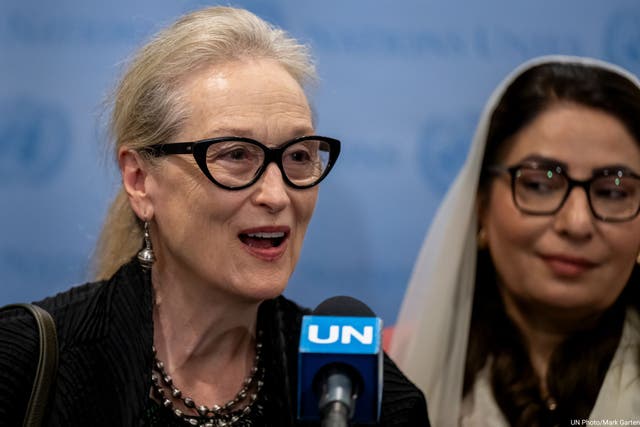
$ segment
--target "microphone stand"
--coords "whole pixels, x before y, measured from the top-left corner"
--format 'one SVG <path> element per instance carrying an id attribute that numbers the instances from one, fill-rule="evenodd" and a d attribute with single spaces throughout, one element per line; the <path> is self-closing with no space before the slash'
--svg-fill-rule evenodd
<path id="1" fill-rule="evenodd" d="M 348 427 L 349 421 L 355 408 L 355 398 L 351 378 L 346 374 L 337 369 L 329 372 L 323 385 L 321 397 L 319 401 L 319 408 L 321 416 L 321 427 Z"/>

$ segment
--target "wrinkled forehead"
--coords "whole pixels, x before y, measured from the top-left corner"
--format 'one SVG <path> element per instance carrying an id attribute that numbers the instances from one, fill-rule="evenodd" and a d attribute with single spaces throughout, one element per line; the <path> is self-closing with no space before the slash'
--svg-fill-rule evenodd
<path id="1" fill-rule="evenodd" d="M 269 60 L 252 60 L 250 61 L 236 61 L 204 68 L 183 82 L 181 101 L 187 111 L 179 136 L 183 139 L 200 139 L 224 136 L 242 136 L 266 141 L 272 138 L 278 139 L 288 139 L 313 131 L 313 116 L 305 92 L 297 81 L 277 62 Z"/>

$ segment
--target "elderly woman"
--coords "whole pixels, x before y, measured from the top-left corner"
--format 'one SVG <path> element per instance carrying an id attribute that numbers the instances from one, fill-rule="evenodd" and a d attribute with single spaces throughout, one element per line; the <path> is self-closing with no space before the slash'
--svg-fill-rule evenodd
<path id="1" fill-rule="evenodd" d="M 315 75 L 306 48 L 245 10 L 217 7 L 190 13 L 162 32 L 138 52 L 116 91 L 111 126 L 123 185 L 108 214 L 97 251 L 98 280 L 40 302 L 56 319 L 60 343 L 60 366 L 50 406 L 48 426 L 283 426 L 304 425 L 295 421 L 297 348 L 301 317 L 307 311 L 281 296 L 296 264 L 318 194 L 318 184 L 327 176 L 339 155 L 340 141 L 315 135 L 311 109 L 302 86 Z M 0 417 L 3 425 L 21 425 L 34 375 L 38 337 L 27 317 L 14 312 L 3 316 L 0 325 Z M 424 396 L 387 360 L 381 425 L 428 425 Z"/>
<path id="2" fill-rule="evenodd" d="M 543 426 L 584 424 L 588 421 L 640 419 L 640 330 L 638 285 L 640 238 L 640 81 L 625 70 L 597 60 L 567 57 L 542 57 L 517 68 L 493 94 L 484 112 L 467 161 L 441 206 L 423 246 L 402 308 L 391 351 L 407 374 L 426 392 L 435 426 Z"/>

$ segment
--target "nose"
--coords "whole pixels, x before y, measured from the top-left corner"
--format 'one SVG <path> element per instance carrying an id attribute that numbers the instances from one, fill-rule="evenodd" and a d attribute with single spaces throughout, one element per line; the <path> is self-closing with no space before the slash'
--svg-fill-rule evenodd
<path id="1" fill-rule="evenodd" d="M 286 208 L 290 203 L 290 198 L 287 190 L 287 186 L 283 179 L 282 174 L 280 170 L 275 163 L 271 163 L 267 167 L 263 174 L 255 185 L 256 188 L 253 197 L 253 202 L 257 205 L 266 207 L 272 213 L 276 213 Z"/>
<path id="2" fill-rule="evenodd" d="M 585 189 L 574 187 L 571 191 L 560 210 L 554 216 L 554 229 L 559 233 L 575 239 L 582 240 L 590 238 L 593 234 L 595 217 L 593 216 Z"/>

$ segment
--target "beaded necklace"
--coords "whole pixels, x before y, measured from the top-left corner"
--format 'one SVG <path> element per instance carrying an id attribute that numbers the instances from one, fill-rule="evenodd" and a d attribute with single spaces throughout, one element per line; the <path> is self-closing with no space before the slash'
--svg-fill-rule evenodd
<path id="1" fill-rule="evenodd" d="M 250 413 L 263 385 L 264 375 L 264 369 L 261 365 L 262 344 L 259 340 L 263 332 L 259 331 L 256 345 L 256 355 L 249 376 L 243 381 L 243 385 L 234 398 L 222 405 L 215 404 L 210 406 L 199 405 L 190 397 L 184 396 L 182 392 L 175 384 L 164 368 L 164 363 L 157 358 L 157 350 L 153 347 L 154 362 L 152 371 L 152 388 L 154 396 L 161 402 L 162 406 L 168 409 L 178 418 L 182 420 L 189 426 L 214 427 L 221 427 L 232 426 L 245 417 Z M 176 400 L 191 411 L 191 414 L 187 414 L 175 405 Z"/>

